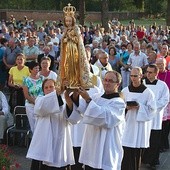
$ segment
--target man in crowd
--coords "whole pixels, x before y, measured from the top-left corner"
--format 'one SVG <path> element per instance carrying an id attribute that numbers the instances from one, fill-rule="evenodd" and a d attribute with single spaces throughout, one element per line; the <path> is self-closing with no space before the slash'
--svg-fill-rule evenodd
<path id="1" fill-rule="evenodd" d="M 28 63 L 32 61 L 37 61 L 37 56 L 38 58 L 39 51 L 38 47 L 37 47 L 33 44 L 35 44 L 35 39 L 32 37 L 30 37 L 26 40 L 28 40 L 28 45 L 24 47 L 23 52 L 25 54 L 26 58 L 26 62 Z"/>
<path id="2" fill-rule="evenodd" d="M 16 47 L 15 39 L 13 38 L 11 38 L 8 43 L 8 45 L 10 46 L 6 47 L 5 53 L 3 59 L 3 61 L 8 71 L 12 66 L 14 66 L 16 64 L 16 62 L 15 64 L 17 54 L 21 53 L 21 49 L 17 46 Z"/>
<path id="3" fill-rule="evenodd" d="M 146 54 L 140 51 L 140 43 L 136 41 L 134 44 L 134 49 L 133 47 L 134 52 L 131 53 L 128 60 L 127 64 L 131 66 L 131 68 L 137 67 L 141 67 L 142 69 L 145 68 L 146 65 L 148 65 L 148 62 Z"/>
<path id="4" fill-rule="evenodd" d="M 108 71 L 112 71 L 112 68 L 109 62 L 108 63 L 109 58 L 108 54 L 104 51 L 102 50 L 99 54 L 99 58 L 94 65 L 98 67 L 99 69 L 99 75 L 102 81 L 104 77 L 106 72 Z"/>
<path id="5" fill-rule="evenodd" d="M 154 51 L 152 51 L 148 53 L 148 63 L 151 64 L 155 64 L 157 56 L 156 52 Z"/>

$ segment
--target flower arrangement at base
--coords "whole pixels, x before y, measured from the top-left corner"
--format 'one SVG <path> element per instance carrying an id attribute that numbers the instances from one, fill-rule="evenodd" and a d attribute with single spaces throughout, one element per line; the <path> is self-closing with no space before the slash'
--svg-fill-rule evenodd
<path id="1" fill-rule="evenodd" d="M 12 151 L 5 145 L 0 144 L 0 170 L 14 170 L 20 167 L 19 163 L 16 162 L 12 155 Z"/>

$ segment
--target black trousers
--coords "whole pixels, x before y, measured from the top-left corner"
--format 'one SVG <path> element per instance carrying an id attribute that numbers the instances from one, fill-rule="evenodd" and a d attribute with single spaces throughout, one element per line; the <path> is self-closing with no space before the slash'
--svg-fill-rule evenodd
<path id="1" fill-rule="evenodd" d="M 78 162 L 79 158 L 80 152 L 81 147 L 73 147 L 74 155 L 75 160 L 75 164 L 73 165 L 71 165 L 71 169 L 74 170 L 83 170 L 82 166 L 84 165 Z"/>
<path id="2" fill-rule="evenodd" d="M 31 166 L 30 170 L 40 170 L 40 169 L 42 162 L 37 160 L 32 159 Z"/>
<path id="3" fill-rule="evenodd" d="M 67 166 L 65 167 L 58 168 L 56 167 L 52 167 L 45 165 L 42 164 L 42 161 L 34 160 L 32 160 L 31 166 L 30 170 L 66 170 Z"/>
<path id="4" fill-rule="evenodd" d="M 85 170 L 101 170 L 103 169 L 99 169 L 93 168 L 89 166 L 85 165 Z"/>
<path id="5" fill-rule="evenodd" d="M 169 141 L 168 137 L 170 132 L 170 120 L 165 120 L 167 121 L 163 121 L 162 124 L 161 140 L 161 145 L 160 146 L 162 150 L 167 149 L 169 149 Z"/>
<path id="6" fill-rule="evenodd" d="M 10 89 L 10 97 L 9 101 L 10 109 L 11 113 L 12 113 L 16 105 L 17 107 L 19 105 L 20 106 L 24 106 L 25 104 L 25 99 L 24 95 L 23 90 L 22 88 L 17 88 L 19 89 L 12 87 L 8 88 Z"/>
<path id="7" fill-rule="evenodd" d="M 46 165 L 41 165 L 41 166 L 40 170 L 66 170 L 67 167 L 63 167 L 59 168 L 55 167 L 51 167 Z"/>
<path id="8" fill-rule="evenodd" d="M 140 164 L 141 164 L 141 160 L 142 148 L 137 148 L 123 147 L 124 151 L 124 154 L 121 167 L 121 170 L 139 170 Z"/>
<path id="9" fill-rule="evenodd" d="M 150 147 L 145 149 L 144 149 L 142 157 L 142 162 L 147 164 L 154 165 L 158 164 L 159 160 L 160 143 L 161 139 L 161 130 L 151 130 L 150 141 Z"/>

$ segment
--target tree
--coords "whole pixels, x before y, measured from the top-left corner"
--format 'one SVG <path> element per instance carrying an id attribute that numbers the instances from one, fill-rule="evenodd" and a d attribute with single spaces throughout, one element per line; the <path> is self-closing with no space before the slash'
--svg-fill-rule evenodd
<path id="1" fill-rule="evenodd" d="M 85 0 L 80 0 L 79 3 L 79 21 L 81 25 L 84 25 L 85 19 Z"/>
<path id="2" fill-rule="evenodd" d="M 142 11 L 144 11 L 144 8 L 145 0 L 134 0 L 134 2 L 137 8 L 141 10 Z"/>
<path id="3" fill-rule="evenodd" d="M 109 10 L 108 5 L 109 7 L 108 3 L 109 5 L 109 0 L 102 0 L 101 12 L 101 16 L 102 26 L 103 28 L 104 26 L 105 30 L 108 30 L 108 21 L 109 17 L 108 12 Z"/>
<path id="4" fill-rule="evenodd" d="M 170 26 L 170 0 L 168 0 L 167 5 L 167 9 L 166 22 L 167 26 Z"/>

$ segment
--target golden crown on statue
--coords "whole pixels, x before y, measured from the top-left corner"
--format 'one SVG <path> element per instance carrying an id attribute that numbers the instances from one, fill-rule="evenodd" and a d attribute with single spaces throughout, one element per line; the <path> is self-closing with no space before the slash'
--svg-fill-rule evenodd
<path id="1" fill-rule="evenodd" d="M 70 16 L 74 17 L 76 10 L 77 9 L 73 6 L 71 6 L 70 2 L 67 7 L 66 5 L 63 9 L 64 15 L 65 16 Z"/>

